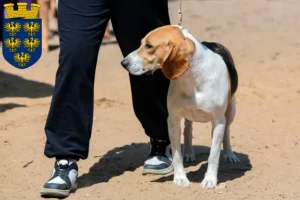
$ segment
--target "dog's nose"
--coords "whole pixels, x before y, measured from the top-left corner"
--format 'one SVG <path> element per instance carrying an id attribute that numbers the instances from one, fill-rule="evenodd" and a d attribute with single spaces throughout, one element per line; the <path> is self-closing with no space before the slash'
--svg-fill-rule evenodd
<path id="1" fill-rule="evenodd" d="M 124 59 L 121 61 L 121 65 L 126 69 L 128 67 L 129 63 L 128 59 L 124 58 L 126 59 Z"/>

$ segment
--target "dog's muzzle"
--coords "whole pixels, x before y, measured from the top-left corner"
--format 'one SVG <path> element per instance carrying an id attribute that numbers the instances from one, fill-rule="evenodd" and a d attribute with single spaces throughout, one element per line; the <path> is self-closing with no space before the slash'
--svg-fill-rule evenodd
<path id="1" fill-rule="evenodd" d="M 127 70 L 130 74 L 135 75 L 152 75 L 152 73 L 153 72 L 146 70 L 136 63 L 137 61 L 137 59 L 132 59 L 131 57 L 128 57 L 124 58 L 121 62 L 121 64 L 125 70 Z"/>

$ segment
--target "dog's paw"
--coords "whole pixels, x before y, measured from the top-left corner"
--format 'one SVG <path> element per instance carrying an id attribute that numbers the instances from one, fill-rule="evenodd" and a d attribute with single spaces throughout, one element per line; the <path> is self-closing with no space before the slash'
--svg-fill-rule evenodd
<path id="1" fill-rule="evenodd" d="M 203 181 L 202 181 L 200 186 L 203 188 L 208 189 L 214 189 L 217 185 L 217 178 L 215 176 L 211 175 L 206 175 Z"/>
<path id="2" fill-rule="evenodd" d="M 190 182 L 185 175 L 176 175 L 178 176 L 174 176 L 173 184 L 174 182 L 174 184 L 179 186 L 190 187 L 191 183 Z"/>
<path id="3" fill-rule="evenodd" d="M 225 153 L 224 156 L 225 161 L 229 163 L 239 163 L 240 161 L 237 157 L 233 152 L 228 152 L 230 153 Z"/>
<path id="4" fill-rule="evenodd" d="M 196 160 L 196 159 L 195 155 L 193 151 L 189 152 L 184 152 L 184 162 L 189 163 L 195 162 Z"/>

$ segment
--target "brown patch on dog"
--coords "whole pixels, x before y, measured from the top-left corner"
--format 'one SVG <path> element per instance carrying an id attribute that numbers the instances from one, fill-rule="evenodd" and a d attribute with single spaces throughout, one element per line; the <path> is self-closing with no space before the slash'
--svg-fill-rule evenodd
<path id="1" fill-rule="evenodd" d="M 185 44 L 187 45 L 188 51 L 188 55 L 190 55 L 194 53 L 196 49 L 195 43 L 190 39 L 189 38 L 185 38 Z"/>

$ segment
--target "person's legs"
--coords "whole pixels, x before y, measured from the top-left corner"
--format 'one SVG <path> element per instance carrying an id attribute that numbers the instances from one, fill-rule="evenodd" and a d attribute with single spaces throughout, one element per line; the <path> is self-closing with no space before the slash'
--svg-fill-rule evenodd
<path id="1" fill-rule="evenodd" d="M 56 79 L 54 91 L 48 116 L 45 127 L 45 133 L 47 137 L 44 153 L 49 159 L 55 157 L 59 162 L 56 162 L 54 172 L 49 180 L 44 186 L 41 192 L 42 196 L 66 196 L 70 193 L 71 185 L 74 186 L 77 178 L 77 169 L 73 163 L 80 159 L 88 158 L 89 142 L 91 135 L 93 116 L 94 84 L 95 69 L 100 45 L 103 37 L 109 16 L 109 12 L 106 0 L 59 0 L 58 9 L 58 27 L 60 42 L 59 67 L 56 74 Z M 74 178 L 71 180 L 67 181 L 71 174 Z"/>
<path id="2" fill-rule="evenodd" d="M 56 8 L 56 1 L 54 0 L 50 0 L 50 11 L 52 16 L 56 18 L 57 17 Z"/>
<path id="3" fill-rule="evenodd" d="M 50 4 L 50 0 L 37 0 L 37 3 L 40 4 L 39 16 L 42 20 L 42 50 L 47 52 L 49 48 L 49 42 L 48 44 L 49 38 L 49 14 Z"/>
<path id="4" fill-rule="evenodd" d="M 108 22 L 106 29 L 102 43 L 103 44 L 107 44 L 111 43 L 111 44 L 116 42 L 114 35 L 112 34 L 109 28 L 109 24 Z"/>
<path id="5" fill-rule="evenodd" d="M 3 24 L 4 14 L 5 14 L 4 11 L 4 7 L 3 7 L 6 2 L 2 2 L 1 0 L 0 5 L 0 46 L 1 48 L 1 43 L 3 36 L 3 31 L 2 33 L 3 29 L 3 25 L 2 22 Z"/>
<path id="6" fill-rule="evenodd" d="M 109 39 L 113 36 L 110 34 L 109 26 L 108 24 L 105 31 L 104 38 L 102 39 Z"/>
<path id="7" fill-rule="evenodd" d="M 56 1 L 54 0 L 50 0 L 50 11 L 52 16 L 55 21 L 56 25 L 57 23 L 57 10 Z"/>
<path id="8" fill-rule="evenodd" d="M 141 123 L 146 133 L 151 139 L 151 150 L 147 162 L 146 160 L 144 173 L 167 173 L 171 171 L 170 162 L 169 163 L 158 166 L 160 163 L 166 162 L 164 161 L 151 162 L 154 160 L 160 160 L 156 156 L 161 156 L 165 155 L 166 149 L 169 149 L 169 140 L 167 122 L 168 113 L 166 103 L 167 93 L 169 85 L 169 80 L 163 76 L 162 71 L 158 71 L 152 76 L 136 76 L 130 75 L 130 79 L 133 105 L 135 114 Z M 112 25 L 123 55 L 125 57 L 131 52 L 135 50 L 140 46 L 141 40 L 147 33 L 161 26 L 170 24 L 170 21 L 168 13 L 168 0 L 113 0 L 117 3 L 112 5 Z"/>

